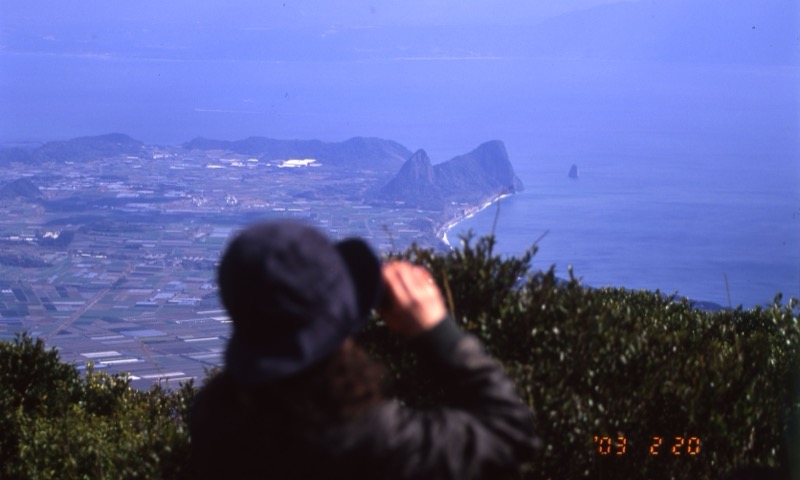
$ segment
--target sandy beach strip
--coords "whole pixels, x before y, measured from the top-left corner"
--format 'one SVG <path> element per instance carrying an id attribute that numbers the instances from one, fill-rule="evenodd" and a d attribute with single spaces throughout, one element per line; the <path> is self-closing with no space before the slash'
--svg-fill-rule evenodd
<path id="1" fill-rule="evenodd" d="M 496 196 L 486 201 L 479 206 L 467 207 L 462 215 L 458 215 L 446 222 L 440 227 L 437 229 L 436 236 L 451 249 L 453 248 L 448 239 L 448 233 L 459 223 L 472 217 L 479 212 L 507 197 L 514 194 L 506 193 Z"/>

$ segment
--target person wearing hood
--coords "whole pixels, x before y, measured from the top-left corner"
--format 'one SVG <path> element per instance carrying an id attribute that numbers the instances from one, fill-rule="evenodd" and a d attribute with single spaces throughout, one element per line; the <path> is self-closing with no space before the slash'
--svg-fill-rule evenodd
<path id="1" fill-rule="evenodd" d="M 238 234 L 224 252 L 218 270 L 219 293 L 233 325 L 222 370 L 199 392 L 189 418 L 193 473 L 199 478 L 350 479 L 494 479 L 513 472 L 532 457 L 539 445 L 530 410 L 519 398 L 512 382 L 473 336 L 463 333 L 449 316 L 440 291 L 427 269 L 401 260 L 382 264 L 364 241 L 356 238 L 334 243 L 313 227 L 293 221 L 255 223 Z M 388 328 L 405 338 L 420 357 L 420 367 L 429 370 L 445 393 L 443 404 L 427 410 L 413 409 L 383 395 L 381 386 L 385 368 L 370 358 L 354 339 L 376 309 Z"/>

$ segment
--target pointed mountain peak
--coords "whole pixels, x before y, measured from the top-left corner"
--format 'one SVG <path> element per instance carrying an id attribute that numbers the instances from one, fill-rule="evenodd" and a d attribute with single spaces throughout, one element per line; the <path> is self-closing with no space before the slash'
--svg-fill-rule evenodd
<path id="1" fill-rule="evenodd" d="M 504 142 L 500 140 L 491 140 L 481 144 L 473 150 L 473 153 L 478 153 L 489 154 L 495 156 L 503 157 L 508 158 Z"/>
<path id="2" fill-rule="evenodd" d="M 514 172 L 508 157 L 504 143 L 498 140 L 493 140 L 481 144 L 471 152 L 433 166 L 425 151 L 419 149 L 405 162 L 398 173 L 378 194 L 383 201 L 402 202 L 406 205 L 433 210 L 463 203 L 480 204 L 499 195 L 520 192 L 524 187 Z"/>
<path id="3" fill-rule="evenodd" d="M 434 181 L 434 170 L 430 160 L 427 154 L 424 150 L 420 149 L 415 152 L 405 163 L 402 167 L 398 175 L 404 178 L 406 182 L 432 184 Z"/>
<path id="4" fill-rule="evenodd" d="M 430 160 L 425 150 L 424 149 L 420 149 L 412 154 L 412 156 L 406 161 L 410 163 L 427 164 L 431 164 Z"/>

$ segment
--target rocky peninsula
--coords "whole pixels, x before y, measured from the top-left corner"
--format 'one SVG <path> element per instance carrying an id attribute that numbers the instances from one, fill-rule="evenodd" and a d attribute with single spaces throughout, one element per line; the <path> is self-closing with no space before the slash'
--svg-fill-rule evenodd
<path id="1" fill-rule="evenodd" d="M 433 166 L 425 150 L 411 151 L 399 143 L 386 139 L 355 137 L 338 143 L 315 140 L 280 140 L 256 136 L 234 141 L 196 138 L 179 146 L 152 146 L 118 133 L 104 135 L 49 142 L 35 148 L 0 149 L 0 162 L 14 179 L 0 186 L 0 195 L 14 202 L 36 206 L 47 222 L 58 226 L 69 211 L 73 216 L 66 222 L 76 229 L 93 230 L 92 223 L 103 222 L 103 230 L 118 217 L 125 215 L 128 224 L 132 215 L 156 215 L 167 222 L 172 213 L 184 213 L 187 219 L 207 221 L 203 216 L 214 216 L 210 223 L 240 224 L 256 217 L 288 215 L 303 218 L 337 235 L 363 235 L 383 251 L 403 248 L 413 242 L 444 249 L 447 229 L 504 196 L 521 191 L 524 187 L 514 171 L 502 140 L 486 141 L 470 152 Z M 88 226 L 74 219 L 76 213 L 91 219 Z M 64 184 L 73 184 L 66 190 L 59 186 Z"/>
<path id="2" fill-rule="evenodd" d="M 440 212 L 434 226 L 435 236 L 449 246 L 446 235 L 447 231 L 459 222 L 506 196 L 522 191 L 524 187 L 520 179 L 516 176 L 502 141 L 494 140 L 482 144 L 472 151 L 437 165 L 433 165 L 424 150 L 418 150 L 405 162 L 398 173 L 375 195 L 379 202 L 400 204 L 410 208 L 415 208 Z"/>

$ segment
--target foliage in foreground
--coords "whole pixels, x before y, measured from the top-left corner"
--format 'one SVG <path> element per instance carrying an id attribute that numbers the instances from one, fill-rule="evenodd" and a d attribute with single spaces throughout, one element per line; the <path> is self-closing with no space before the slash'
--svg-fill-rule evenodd
<path id="1" fill-rule="evenodd" d="M 519 259 L 494 256 L 492 236 L 473 242 L 466 237 L 459 249 L 443 254 L 413 247 L 401 256 L 429 266 L 444 291 L 458 323 L 482 339 L 490 351 L 502 361 L 535 415 L 545 447 L 528 467 L 523 478 L 565 479 L 570 478 L 717 478 L 741 465 L 786 466 L 800 447 L 796 439 L 800 406 L 796 385 L 800 364 L 800 302 L 792 298 L 785 306 L 778 297 L 771 307 L 710 313 L 694 309 L 691 303 L 656 292 L 584 288 L 577 279 L 558 280 L 552 271 L 528 272 L 533 250 Z M 146 392 L 131 389 L 127 378 L 89 371 L 83 378 L 72 365 L 60 363 L 56 351 L 45 349 L 41 341 L 22 336 L 13 343 L 0 343 L 0 478 L 178 478 L 186 471 L 189 440 L 185 420 L 195 389 L 191 384 L 173 392 L 156 388 Z M 377 321 L 366 330 L 360 340 L 389 367 L 394 393 L 410 404 L 423 406 L 435 403 L 436 397 L 406 346 Z"/>
<path id="2" fill-rule="evenodd" d="M 557 279 L 552 269 L 529 274 L 528 265 L 536 247 L 521 258 L 502 259 L 492 253 L 494 238 L 485 236 L 473 244 L 470 237 L 464 237 L 460 248 L 444 255 L 413 247 L 402 256 L 427 266 L 434 273 L 462 327 L 481 337 L 489 350 L 502 361 L 534 413 L 545 447 L 524 478 L 534 479 L 601 478 L 605 479 L 642 478 L 655 479 L 718 478 L 738 467 L 750 464 L 786 468 L 793 454 L 796 463 L 800 448 L 797 437 L 800 402 L 797 385 L 800 373 L 800 301 L 793 299 L 783 306 L 779 295 L 769 308 L 739 309 L 712 313 L 693 308 L 692 302 L 649 291 L 584 287 L 571 274 L 568 280 Z M 377 356 L 390 366 L 395 378 L 395 394 L 415 405 L 431 404 L 430 388 L 405 346 L 379 327 L 367 330 L 364 341 Z"/>
<path id="3" fill-rule="evenodd" d="M 20 336 L 13 342 L 0 342 L 0 479 L 81 479 L 178 478 L 185 469 L 189 446 L 185 415 L 195 393 L 190 383 L 173 393 L 156 387 L 146 392 L 130 388 L 128 377 L 90 370 L 82 377 L 74 365 L 60 362 L 56 350 L 46 350 L 42 339 L 34 340 L 27 336 Z"/>

